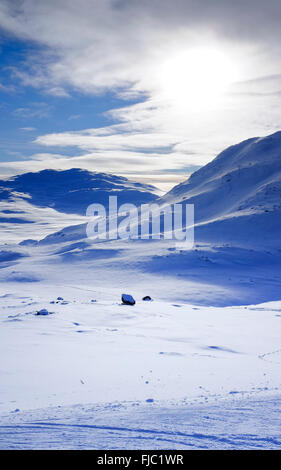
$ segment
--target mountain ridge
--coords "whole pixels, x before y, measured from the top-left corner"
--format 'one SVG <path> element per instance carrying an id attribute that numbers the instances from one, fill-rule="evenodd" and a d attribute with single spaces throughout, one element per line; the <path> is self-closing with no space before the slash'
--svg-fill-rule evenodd
<path id="1" fill-rule="evenodd" d="M 194 173 L 184 182 L 176 186 L 160 199 L 162 204 L 185 203 L 194 204 L 195 214 L 195 236 L 198 241 L 224 242 L 228 243 L 237 241 L 239 243 L 253 244 L 255 239 L 259 244 L 264 243 L 264 245 L 279 244 L 279 235 L 281 231 L 281 162 L 281 131 L 263 138 L 252 138 L 227 148 L 222 152 L 211 162 Z"/>
<path id="2" fill-rule="evenodd" d="M 32 238 L 39 240 L 68 226 L 85 222 L 86 208 L 93 203 L 101 203 L 107 208 L 110 196 L 118 195 L 118 204 L 133 202 L 140 204 L 154 201 L 158 197 L 157 190 L 154 186 L 131 181 L 124 177 L 106 173 L 91 172 L 81 169 L 74 168 L 69 170 L 43 170 L 39 172 L 29 172 L 0 181 L 0 225 L 2 242 L 19 242 Z"/>
<path id="3" fill-rule="evenodd" d="M 90 172 L 86 170 L 78 168 L 73 168 L 68 170 L 56 170 L 48 169 L 37 172 L 30 172 L 17 175 L 7 180 L 0 181 L 0 189 L 3 194 L 3 199 L 10 199 L 15 195 L 27 200 L 34 205 L 41 207 L 52 207 L 61 212 L 84 215 L 88 206 L 95 202 L 101 202 L 106 205 L 109 191 L 111 195 L 117 193 L 121 203 L 128 202 L 133 198 L 138 202 L 148 202 L 156 199 L 156 188 L 153 186 L 132 181 L 124 177 L 115 175 L 108 173 Z"/>

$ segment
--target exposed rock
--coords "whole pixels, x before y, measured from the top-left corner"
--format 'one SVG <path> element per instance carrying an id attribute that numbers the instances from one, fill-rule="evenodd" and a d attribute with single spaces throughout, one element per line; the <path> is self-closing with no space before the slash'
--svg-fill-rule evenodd
<path id="1" fill-rule="evenodd" d="M 36 315 L 49 315 L 50 311 L 49 313 L 48 310 L 43 308 L 44 309 L 42 309 L 38 311 L 37 311 Z"/>
<path id="2" fill-rule="evenodd" d="M 134 305 L 136 303 L 134 299 L 131 295 L 127 294 L 122 294 L 121 300 L 122 298 L 122 303 L 128 305 Z"/>
<path id="3" fill-rule="evenodd" d="M 145 296 L 141 299 L 144 301 L 152 301 L 152 298 L 149 296 Z"/>

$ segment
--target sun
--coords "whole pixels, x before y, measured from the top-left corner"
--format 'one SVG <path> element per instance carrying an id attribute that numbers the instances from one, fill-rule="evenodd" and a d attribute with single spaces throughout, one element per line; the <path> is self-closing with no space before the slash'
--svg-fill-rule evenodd
<path id="1" fill-rule="evenodd" d="M 176 107 L 182 108 L 199 109 L 204 109 L 216 105 L 221 98 L 226 92 L 232 82 L 235 81 L 236 70 L 233 64 L 227 55 L 216 49 L 202 48 L 186 51 L 176 54 L 171 58 L 165 61 L 160 68 L 159 87 L 161 97 Z"/>

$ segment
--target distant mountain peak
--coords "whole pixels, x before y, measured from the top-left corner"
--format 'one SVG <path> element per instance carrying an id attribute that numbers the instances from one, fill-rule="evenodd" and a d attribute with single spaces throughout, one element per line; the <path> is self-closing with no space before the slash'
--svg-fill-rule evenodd
<path id="1" fill-rule="evenodd" d="M 155 200 L 157 197 L 157 190 L 154 186 L 132 181 L 122 176 L 118 176 L 108 173 L 91 172 L 80 168 L 73 168 L 66 170 L 59 170 L 47 169 L 37 172 L 30 172 L 21 174 L 4 181 L 0 181 L 0 187 L 3 195 L 6 199 L 14 197 L 16 193 L 27 199 L 32 204 L 42 207 L 52 207 L 61 212 L 85 215 L 87 206 L 95 202 L 101 203 L 107 205 L 109 195 L 118 195 L 118 203 L 132 202 L 137 205 Z"/>

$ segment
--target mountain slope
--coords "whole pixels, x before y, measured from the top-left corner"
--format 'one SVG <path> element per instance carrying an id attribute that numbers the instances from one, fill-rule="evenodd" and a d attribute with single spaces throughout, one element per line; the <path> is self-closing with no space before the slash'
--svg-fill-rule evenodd
<path id="1" fill-rule="evenodd" d="M 50 170 L 45 170 L 38 172 L 21 174 L 11 179 L 4 181 L 0 181 L 0 188 L 2 195 L 0 193 L 0 198 L 5 199 L 11 199 L 16 196 L 27 200 L 32 204 L 41 207 L 51 207 L 61 212 L 67 213 L 84 215 L 88 206 L 95 202 L 107 205 L 109 195 L 118 195 L 119 204 L 126 202 L 132 202 L 138 204 L 156 199 L 156 188 L 152 186 L 130 181 L 126 178 L 109 174 L 89 172 L 90 171 L 75 168 L 62 171 Z"/>
<path id="2" fill-rule="evenodd" d="M 173 240 L 134 240 L 130 242 L 117 240 L 101 240 L 97 242 L 87 238 L 85 220 L 49 234 L 36 244 L 26 243 L 15 250 L 17 258 L 11 259 L 6 247 L 1 255 L 3 259 L 0 281 L 21 282 L 40 280 L 53 283 L 55 275 L 57 284 L 82 285 L 87 282 L 92 286 L 114 285 L 119 297 L 120 291 L 130 293 L 134 285 L 139 287 L 143 281 L 143 293 L 156 298 L 164 298 L 172 292 L 173 300 L 206 305 L 239 305 L 280 299 L 280 266 L 281 262 L 280 225 L 280 148 L 281 133 L 266 138 L 249 140 L 224 151 L 212 162 L 192 175 L 188 181 L 178 186 L 157 201 L 164 205 L 184 201 L 195 204 L 195 246 L 193 250 L 179 249 Z"/>
<path id="3" fill-rule="evenodd" d="M 253 138 L 228 148 L 217 156 L 214 160 L 191 175 L 188 180 L 178 185 L 162 197 L 155 200 L 161 205 L 180 203 L 194 204 L 195 224 L 195 243 L 208 243 L 214 245 L 226 245 L 249 249 L 255 249 L 259 250 L 274 248 L 281 249 L 280 237 L 281 231 L 281 131 L 264 138 Z M 45 243 L 78 240 L 86 237 L 85 226 L 69 228 L 64 232 L 49 236 Z"/>
<path id="4" fill-rule="evenodd" d="M 214 160 L 191 175 L 187 181 L 178 185 L 160 199 L 163 204 L 185 202 L 195 205 L 195 234 L 197 241 L 208 241 L 214 243 L 228 243 L 242 245 L 253 246 L 257 243 L 265 246 L 280 245 L 281 217 L 281 131 L 264 138 L 253 138 L 228 148 L 217 156 Z"/>
<path id="5" fill-rule="evenodd" d="M 7 180 L 0 181 L 0 219 L 1 241 L 11 243 L 30 238 L 40 239 L 49 234 L 58 231 L 67 226 L 82 223 L 88 206 L 93 203 L 100 203 L 107 207 L 109 196 L 117 195 L 119 204 L 130 202 L 137 204 L 153 201 L 157 198 L 156 189 L 152 186 L 130 181 L 126 178 L 103 173 L 94 173 L 75 168 L 67 171 L 44 170 L 39 172 L 22 174 Z"/>

